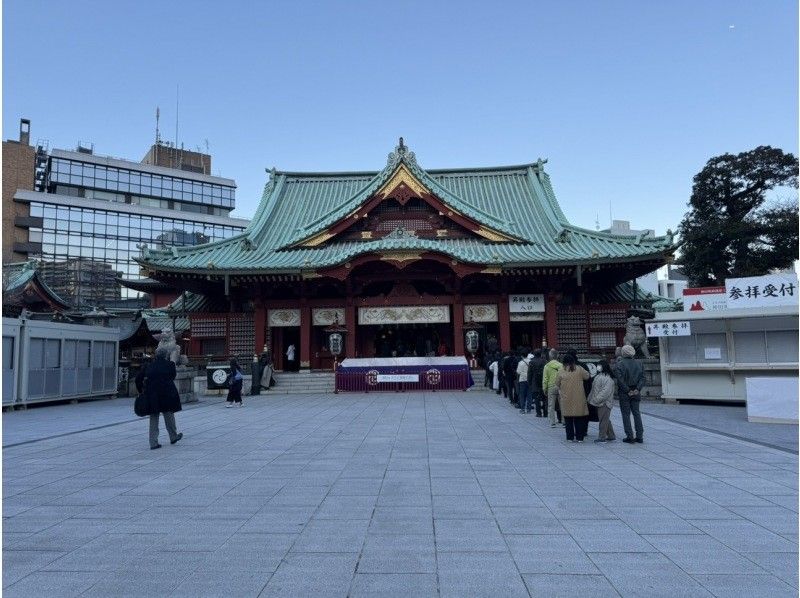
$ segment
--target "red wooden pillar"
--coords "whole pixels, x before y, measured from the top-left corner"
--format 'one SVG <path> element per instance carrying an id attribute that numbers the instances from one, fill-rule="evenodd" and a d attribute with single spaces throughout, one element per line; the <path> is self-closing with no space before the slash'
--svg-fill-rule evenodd
<path id="1" fill-rule="evenodd" d="M 348 297 L 345 308 L 345 325 L 347 329 L 345 340 L 345 357 L 350 358 L 356 357 L 356 320 L 357 316 L 352 297 Z"/>
<path id="2" fill-rule="evenodd" d="M 312 339 L 311 330 L 312 332 L 311 319 L 311 309 L 306 299 L 301 299 L 300 315 L 301 319 L 300 326 L 300 370 L 310 370 L 310 358 Z"/>
<path id="3" fill-rule="evenodd" d="M 557 296 L 553 293 L 548 293 L 545 298 L 546 339 L 549 348 L 556 348 L 558 343 L 557 330 L 557 321 L 556 306 Z"/>
<path id="4" fill-rule="evenodd" d="M 257 301 L 255 305 L 254 321 L 255 331 L 255 354 L 260 354 L 265 347 L 266 341 L 266 308 L 262 301 Z"/>
<path id="5" fill-rule="evenodd" d="M 507 294 L 504 293 L 500 295 L 500 299 L 498 307 L 498 322 L 500 339 L 500 348 L 502 352 L 511 351 L 510 318 L 509 299 Z"/>
<path id="6" fill-rule="evenodd" d="M 453 316 L 454 338 L 453 340 L 454 356 L 461 356 L 465 355 L 464 342 L 464 309 L 461 295 L 456 295 L 453 305 Z"/>

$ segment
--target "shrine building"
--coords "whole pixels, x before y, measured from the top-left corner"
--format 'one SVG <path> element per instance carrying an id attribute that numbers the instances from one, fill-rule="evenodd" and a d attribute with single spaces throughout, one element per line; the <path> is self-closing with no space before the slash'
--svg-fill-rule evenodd
<path id="1" fill-rule="evenodd" d="M 464 336 L 467 329 L 479 330 L 482 354 L 487 342 L 501 350 L 550 346 L 604 354 L 622 344 L 626 316 L 638 299 L 634 279 L 669 262 L 675 249 L 671 233 L 664 237 L 622 236 L 571 226 L 558 205 L 543 160 L 518 166 L 424 170 L 401 140 L 380 172 L 302 173 L 272 170 L 258 209 L 248 228 L 237 236 L 203 245 L 155 250 L 144 247 L 138 261 L 145 276 L 188 293 L 171 305 L 186 312 L 190 321 L 189 356 L 250 356 L 270 348 L 277 369 L 285 369 L 287 348 L 294 344 L 298 368 L 323 370 L 333 368 L 326 329 L 334 325 L 345 329 L 344 357 L 465 355 Z"/>

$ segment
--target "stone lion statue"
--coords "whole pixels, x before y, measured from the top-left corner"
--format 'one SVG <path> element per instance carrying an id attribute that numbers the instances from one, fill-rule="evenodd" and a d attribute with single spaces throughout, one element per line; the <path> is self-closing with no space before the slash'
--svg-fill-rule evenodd
<path id="1" fill-rule="evenodd" d="M 178 365 L 182 365 L 186 364 L 185 357 L 180 355 L 181 350 L 176 341 L 175 335 L 171 325 L 167 325 L 161 332 L 157 337 L 159 341 L 156 351 L 163 349 L 168 353 L 168 359 Z"/>
<path id="2" fill-rule="evenodd" d="M 646 358 L 650 357 L 647 344 L 647 340 L 641 319 L 637 316 L 630 316 L 626 322 L 626 332 L 624 338 L 624 344 L 630 345 L 639 352 Z"/>

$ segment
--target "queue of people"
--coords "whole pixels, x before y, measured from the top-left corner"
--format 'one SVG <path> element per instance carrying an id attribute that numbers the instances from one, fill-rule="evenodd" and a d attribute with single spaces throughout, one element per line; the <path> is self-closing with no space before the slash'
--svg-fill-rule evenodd
<path id="1" fill-rule="evenodd" d="M 567 441 L 584 442 L 587 432 L 591 407 L 596 410 L 600 433 L 594 443 L 615 442 L 616 436 L 610 419 L 616 397 L 619 401 L 625 434 L 624 443 L 643 443 L 643 429 L 640 410 L 641 391 L 644 385 L 644 372 L 641 364 L 634 359 L 635 349 L 628 344 L 618 350 L 612 364 L 602 359 L 596 366 L 596 375 L 592 378 L 588 366 L 580 361 L 574 349 L 568 349 L 561 357 L 556 349 L 489 354 L 486 360 L 487 383 L 498 395 L 502 393 L 521 414 L 528 414 L 535 410 L 536 417 L 548 417 L 551 428 L 564 427 Z"/>

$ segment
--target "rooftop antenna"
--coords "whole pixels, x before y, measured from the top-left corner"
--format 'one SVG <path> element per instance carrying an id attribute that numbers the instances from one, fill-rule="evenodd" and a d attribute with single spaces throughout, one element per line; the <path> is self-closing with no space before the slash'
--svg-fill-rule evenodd
<path id="1" fill-rule="evenodd" d="M 175 167 L 180 168 L 179 158 L 178 151 L 178 142 L 179 120 L 179 84 L 176 84 L 176 113 L 175 136 L 175 147 L 176 161 L 177 163 Z"/>
<path id="2" fill-rule="evenodd" d="M 613 228 L 613 224 L 612 205 L 610 200 L 609 203 L 609 227 L 612 228 Z"/>
<path id="3" fill-rule="evenodd" d="M 596 214 L 596 223 L 595 221 L 596 230 L 598 231 L 600 230 L 599 219 L 599 214 L 600 213 Z"/>
<path id="4" fill-rule="evenodd" d="M 159 128 L 160 110 L 157 105 L 156 114 L 156 124 L 155 141 L 154 164 L 158 164 L 158 149 L 160 138 L 159 132 Z"/>

